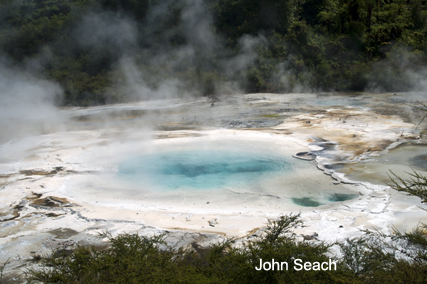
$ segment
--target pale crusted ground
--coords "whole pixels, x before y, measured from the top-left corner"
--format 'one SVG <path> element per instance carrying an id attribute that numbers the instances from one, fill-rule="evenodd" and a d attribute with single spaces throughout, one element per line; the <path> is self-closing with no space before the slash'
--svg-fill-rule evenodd
<path id="1" fill-rule="evenodd" d="M 343 173 L 331 171 L 326 165 L 337 163 L 353 163 L 383 154 L 400 143 L 411 140 L 421 141 L 414 123 L 417 118 L 405 105 L 394 105 L 393 94 L 348 96 L 323 96 L 312 94 L 253 94 L 224 98 L 213 107 L 207 100 L 154 102 L 64 111 L 72 118 L 65 131 L 15 140 L 0 146 L 0 264 L 10 258 L 7 270 L 21 271 L 26 259 L 48 253 L 55 249 L 73 249 L 76 245 L 97 242 L 97 233 L 107 230 L 114 234 L 137 231 L 141 234 L 156 234 L 168 229 L 170 240 L 187 243 L 195 239 L 205 245 L 223 235 L 241 237 L 248 235 L 266 224 L 267 220 L 283 214 L 301 212 L 306 228 L 297 228 L 297 233 L 306 234 L 317 232 L 319 239 L 331 241 L 361 234 L 360 229 L 376 228 L 389 233 L 392 226 L 402 229 L 412 229 L 418 222 L 427 220 L 427 215 L 418 199 L 401 195 L 383 185 L 374 185 L 364 182 L 350 181 Z M 187 192 L 150 193 L 129 187 L 115 179 L 118 164 L 124 157 L 154 151 L 157 146 L 176 148 L 189 143 L 214 143 L 227 141 L 244 144 L 249 141 L 290 156 L 302 151 L 319 151 L 315 161 L 296 161 L 296 175 L 276 178 L 262 184 L 260 191 L 239 191 L 229 188 L 200 193 Z M 319 197 L 325 192 L 350 192 L 358 194 L 357 198 L 342 202 L 330 203 L 317 207 L 304 207 L 294 204 L 290 198 L 298 194 L 308 197 Z M 397 115 L 384 112 L 388 109 L 395 111 Z"/>

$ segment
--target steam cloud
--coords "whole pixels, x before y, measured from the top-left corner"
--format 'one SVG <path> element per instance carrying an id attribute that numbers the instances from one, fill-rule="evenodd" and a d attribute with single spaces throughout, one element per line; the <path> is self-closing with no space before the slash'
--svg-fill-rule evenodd
<path id="1" fill-rule="evenodd" d="M 57 130 L 60 125 L 61 118 L 55 104 L 61 97 L 63 92 L 59 84 L 47 80 L 36 76 L 27 71 L 14 68 L 6 67 L 4 63 L 0 63 L 0 142 L 5 142 L 13 138 L 28 134 L 34 134 L 47 133 L 53 130 Z"/>
<path id="2" fill-rule="evenodd" d="M 226 47 L 225 40 L 214 29 L 214 20 L 208 9 L 208 2 L 200 0 L 183 0 L 179 1 L 165 0 L 150 5 L 143 24 L 125 13 L 100 10 L 96 13 L 88 12 L 81 18 L 81 22 L 69 32 L 69 38 L 65 39 L 64 52 L 73 54 L 89 49 L 89 59 L 102 65 L 106 61 L 114 62 L 101 67 L 112 71 L 111 86 L 105 91 L 109 99 L 106 103 L 120 101 L 132 101 L 196 96 L 202 94 L 212 94 L 243 93 L 248 82 L 247 71 L 251 69 L 259 58 L 257 50 L 269 44 L 262 34 L 256 36 L 246 35 L 239 39 L 237 49 L 231 50 Z M 49 46 L 45 46 L 31 59 L 25 60 L 25 67 L 12 68 L 0 63 L 0 82 L 1 140 L 6 140 L 20 133 L 47 133 L 51 129 L 58 126 L 58 122 L 63 120 L 54 106 L 63 95 L 61 88 L 58 84 L 38 75 L 46 64 L 55 60 L 50 51 Z M 289 66 L 289 59 L 277 64 L 272 79 L 285 92 L 306 92 L 317 91 L 300 82 L 310 82 L 312 76 L 308 71 L 300 73 L 298 80 Z M 400 69 L 405 70 L 401 78 L 410 82 L 414 89 L 424 91 L 427 87 L 427 69 L 412 70 L 409 63 L 414 60 L 402 52 L 399 58 Z M 379 62 L 376 69 L 368 77 L 370 91 L 385 91 L 376 84 L 381 81 L 395 85 L 399 83 L 388 79 L 393 70 L 388 63 Z M 178 25 L 171 26 L 170 22 L 172 6 L 180 8 Z M 187 73 L 197 74 L 190 78 Z"/>

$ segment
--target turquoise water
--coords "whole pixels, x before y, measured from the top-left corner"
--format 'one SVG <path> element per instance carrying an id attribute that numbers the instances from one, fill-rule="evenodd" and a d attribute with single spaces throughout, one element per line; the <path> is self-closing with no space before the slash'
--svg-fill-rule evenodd
<path id="1" fill-rule="evenodd" d="M 325 200 L 322 201 L 315 198 L 309 197 L 303 197 L 299 198 L 293 197 L 295 198 L 291 198 L 294 204 L 296 204 L 305 207 L 317 207 L 325 204 Z M 328 196 L 327 201 L 332 202 L 340 202 L 350 200 L 355 198 L 359 196 L 356 194 L 335 193 Z"/>
<path id="2" fill-rule="evenodd" d="M 186 150 L 184 151 L 177 151 L 138 156 L 130 159 L 120 164 L 118 168 L 118 176 L 121 178 L 133 183 L 166 190 L 187 189 L 212 189 L 224 187 L 235 187 L 246 186 L 254 183 L 258 180 L 279 173 L 284 173 L 292 171 L 292 167 L 289 161 L 284 157 L 280 157 L 273 155 L 257 154 L 252 152 L 238 151 L 210 151 L 206 150 L 200 151 L 196 150 L 192 151 Z"/>
<path id="3" fill-rule="evenodd" d="M 328 200 L 332 202 L 337 202 L 350 200 L 355 198 L 359 196 L 358 194 L 350 194 L 336 193 L 329 196 Z"/>
<path id="4" fill-rule="evenodd" d="M 300 198 L 292 198 L 292 201 L 296 204 L 305 207 L 317 207 L 321 205 L 323 205 L 323 203 L 321 203 L 312 198 L 308 197 L 304 197 Z"/>

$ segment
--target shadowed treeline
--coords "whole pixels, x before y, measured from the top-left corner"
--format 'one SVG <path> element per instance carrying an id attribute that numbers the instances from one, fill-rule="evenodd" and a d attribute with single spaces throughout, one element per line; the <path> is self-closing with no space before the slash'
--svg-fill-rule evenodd
<path id="1" fill-rule="evenodd" d="M 58 83 L 64 91 L 62 100 L 54 99 L 61 105 L 92 105 L 146 99 L 246 92 L 290 92 L 331 91 L 397 91 L 424 90 L 426 71 L 425 67 L 427 46 L 426 33 L 427 2 L 418 0 L 393 1 L 349 0 L 336 1 L 290 0 L 281 1 L 225 0 L 205 1 L 189 0 L 123 0 L 0 0 L 0 69 L 18 69 Z"/>

